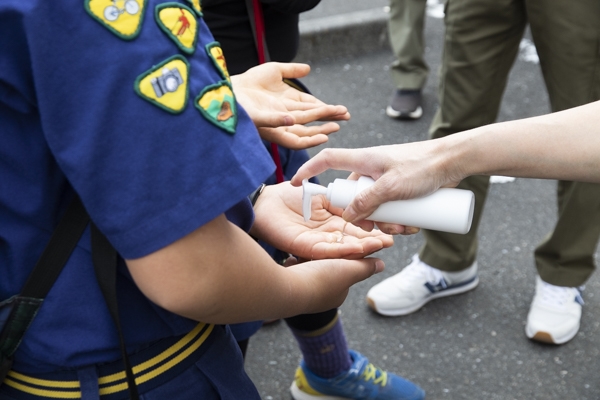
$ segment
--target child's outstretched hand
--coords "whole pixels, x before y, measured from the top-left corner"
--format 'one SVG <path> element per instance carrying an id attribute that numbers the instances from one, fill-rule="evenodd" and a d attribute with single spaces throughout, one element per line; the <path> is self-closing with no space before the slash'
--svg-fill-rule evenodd
<path id="1" fill-rule="evenodd" d="M 339 125 L 333 122 L 307 127 L 303 125 L 317 121 L 334 121 L 347 120 L 351 117 L 346 107 L 339 105 L 329 105 L 309 94 L 298 90 L 285 83 L 283 78 L 300 78 L 309 74 L 310 68 L 307 64 L 270 62 L 250 69 L 242 74 L 231 76 L 232 85 L 236 98 L 251 118 L 257 127 L 262 138 L 292 149 L 301 149 L 315 146 L 328 141 L 327 135 L 339 130 Z"/>
<path id="2" fill-rule="evenodd" d="M 393 240 L 391 236 L 375 230 L 369 232 L 343 220 L 340 215 L 343 210 L 330 207 L 328 202 L 324 196 L 314 196 L 312 200 L 312 215 L 310 221 L 304 221 L 302 213 L 302 188 L 291 186 L 287 181 L 282 184 L 267 186 L 259 197 L 254 207 L 256 218 L 250 233 L 277 248 L 307 260 L 315 259 L 338 258 L 356 259 L 365 257 L 375 252 L 393 245 Z"/>

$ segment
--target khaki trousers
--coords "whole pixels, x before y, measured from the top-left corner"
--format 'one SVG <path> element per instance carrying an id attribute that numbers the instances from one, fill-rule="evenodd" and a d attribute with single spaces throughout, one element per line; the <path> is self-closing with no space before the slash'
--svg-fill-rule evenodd
<path id="1" fill-rule="evenodd" d="M 550 100 L 552 111 L 562 110 L 600 99 L 600 0 L 559 1 L 555 0 L 448 0 L 446 16 L 446 29 L 439 95 L 441 103 L 430 128 L 430 137 L 435 138 L 495 122 L 509 72 L 518 53 L 520 41 L 528 23 L 539 55 L 541 68 Z M 535 262 L 540 278 L 553 285 L 574 287 L 583 284 L 594 271 L 593 255 L 600 235 L 600 185 L 559 181 L 558 186 L 558 220 L 554 229 L 535 250 Z M 476 209 L 471 232 L 465 235 L 450 234 L 431 231 L 425 231 L 426 242 L 420 252 L 421 259 L 436 268 L 447 271 L 456 271 L 466 268 L 475 260 L 478 246 L 477 230 L 489 185 L 489 177 L 475 176 L 464 180 L 459 187 L 474 191 L 476 196 Z"/>
<path id="2" fill-rule="evenodd" d="M 424 60 L 424 46 L 423 33 L 425 20 L 426 0 L 390 0 L 390 17 L 388 23 L 388 29 L 392 50 L 396 59 L 392 65 L 390 74 L 397 89 L 420 89 L 424 87 L 430 70 Z"/>

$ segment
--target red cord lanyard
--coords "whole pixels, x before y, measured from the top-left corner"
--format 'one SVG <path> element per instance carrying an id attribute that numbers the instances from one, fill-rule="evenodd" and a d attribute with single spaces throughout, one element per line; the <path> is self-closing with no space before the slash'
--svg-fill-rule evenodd
<path id="1" fill-rule="evenodd" d="M 254 14 L 256 35 L 256 40 L 259 64 L 262 64 L 269 61 L 266 50 L 266 43 L 264 27 L 264 22 L 261 5 L 259 0 L 252 0 Z M 283 169 L 281 163 L 277 143 L 271 143 L 271 155 L 276 166 L 276 178 L 278 184 L 284 181 Z"/>

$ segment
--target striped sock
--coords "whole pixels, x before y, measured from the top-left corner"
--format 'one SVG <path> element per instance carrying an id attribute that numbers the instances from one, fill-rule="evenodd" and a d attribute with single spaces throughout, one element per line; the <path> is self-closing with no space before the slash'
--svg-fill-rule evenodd
<path id="1" fill-rule="evenodd" d="M 318 376 L 326 379 L 334 377 L 346 371 L 351 367 L 352 363 L 348 350 L 347 343 L 339 315 L 336 315 L 334 319 L 328 324 L 322 328 L 314 331 L 302 331 L 290 328 L 297 341 L 304 358 L 307 367 Z"/>

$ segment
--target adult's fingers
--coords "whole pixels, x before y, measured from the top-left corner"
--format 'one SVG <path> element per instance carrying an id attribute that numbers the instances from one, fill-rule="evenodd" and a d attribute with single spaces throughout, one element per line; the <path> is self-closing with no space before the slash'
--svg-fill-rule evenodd
<path id="1" fill-rule="evenodd" d="M 364 174 L 357 170 L 360 164 L 364 163 L 362 154 L 352 149 L 335 149 L 329 148 L 323 150 L 313 157 L 300 167 L 291 180 L 291 184 L 295 186 L 300 186 L 303 179 L 307 179 L 316 176 L 329 169 L 343 170 L 348 171 L 353 171 Z"/>
<path id="2" fill-rule="evenodd" d="M 381 204 L 398 199 L 403 197 L 398 190 L 399 186 L 394 176 L 383 174 L 378 180 L 375 176 L 376 181 L 373 185 L 363 190 L 357 194 L 349 205 L 345 209 L 342 215 L 344 219 L 350 222 L 367 219 Z"/>
<path id="3" fill-rule="evenodd" d="M 410 235 L 418 233 L 420 230 L 420 228 L 407 226 L 396 224 L 376 222 L 377 227 L 383 232 L 392 235 L 398 235 L 396 234 L 405 235 Z"/>

